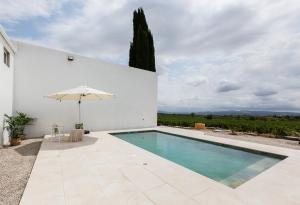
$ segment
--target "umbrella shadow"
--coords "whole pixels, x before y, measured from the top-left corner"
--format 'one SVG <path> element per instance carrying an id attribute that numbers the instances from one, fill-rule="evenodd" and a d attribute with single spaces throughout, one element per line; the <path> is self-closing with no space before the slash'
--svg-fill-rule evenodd
<path id="1" fill-rule="evenodd" d="M 93 137 L 86 135 L 84 135 L 82 139 L 82 141 L 76 142 L 69 142 L 65 140 L 60 141 L 62 142 L 54 141 L 53 138 L 45 138 L 40 150 L 63 150 L 72 149 L 80 147 L 88 146 L 94 144 L 98 141 L 99 138 Z"/>

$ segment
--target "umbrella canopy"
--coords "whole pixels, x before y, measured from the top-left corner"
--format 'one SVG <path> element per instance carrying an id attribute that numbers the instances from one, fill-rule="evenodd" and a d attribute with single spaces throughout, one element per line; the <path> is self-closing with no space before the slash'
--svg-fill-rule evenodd
<path id="1" fill-rule="evenodd" d="M 57 100 L 74 100 L 78 101 L 87 100 L 100 100 L 109 99 L 113 97 L 113 94 L 98 90 L 91 88 L 87 86 L 80 86 L 75 88 L 51 94 L 47 96 L 46 97 Z"/>
<path id="2" fill-rule="evenodd" d="M 113 94 L 102 91 L 88 87 L 89 86 L 80 86 L 75 88 L 51 94 L 45 97 L 61 101 L 64 100 L 74 100 L 78 102 L 79 108 L 79 123 L 81 123 L 81 114 L 80 107 L 81 101 L 86 100 L 100 100 L 109 99 L 113 97 L 114 96 Z"/>

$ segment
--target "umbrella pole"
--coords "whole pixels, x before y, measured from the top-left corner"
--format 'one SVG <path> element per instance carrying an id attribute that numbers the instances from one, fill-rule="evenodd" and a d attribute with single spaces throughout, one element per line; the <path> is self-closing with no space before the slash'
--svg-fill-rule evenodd
<path id="1" fill-rule="evenodd" d="M 81 101 L 79 99 L 78 103 L 79 107 L 79 123 L 81 123 L 81 111 L 80 107 Z"/>

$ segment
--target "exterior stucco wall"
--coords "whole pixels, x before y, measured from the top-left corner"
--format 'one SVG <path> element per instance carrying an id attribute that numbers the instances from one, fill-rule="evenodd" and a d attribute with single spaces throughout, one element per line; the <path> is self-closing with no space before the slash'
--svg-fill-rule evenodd
<path id="1" fill-rule="evenodd" d="M 7 132 L 3 130 L 4 122 L 4 114 L 12 115 L 13 105 L 13 84 L 14 62 L 14 54 L 4 37 L 5 34 L 1 31 L 0 34 L 0 145 L 7 144 L 8 144 L 8 136 Z M 4 63 L 4 47 L 9 51 L 10 55 L 10 67 L 9 67 L 5 64 Z"/>
<path id="2" fill-rule="evenodd" d="M 75 58 L 73 62 L 67 61 L 68 53 L 19 42 L 14 42 L 18 50 L 15 61 L 14 96 L 14 111 L 18 111 L 27 113 L 31 116 L 37 118 L 34 124 L 28 127 L 26 131 L 29 137 L 37 137 L 42 136 L 51 132 L 51 127 L 54 123 L 65 126 L 65 131 L 71 130 L 78 119 L 78 104 L 73 101 L 66 101 L 60 102 L 42 97 L 51 93 L 72 88 L 83 85 L 115 94 L 115 98 L 109 100 L 99 101 L 85 101 L 81 103 L 82 118 L 85 128 L 92 131 L 129 128 L 134 128 L 151 127 L 156 126 L 157 110 L 157 78 L 156 73 L 146 71 L 134 68 L 112 64 L 89 58 L 71 54 Z"/>

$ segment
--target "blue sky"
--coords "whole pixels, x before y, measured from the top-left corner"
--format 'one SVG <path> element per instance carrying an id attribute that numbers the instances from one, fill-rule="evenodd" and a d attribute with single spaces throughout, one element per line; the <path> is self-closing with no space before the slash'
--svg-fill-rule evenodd
<path id="1" fill-rule="evenodd" d="M 300 13 L 300 2 L 296 0 L 254 0 L 250 1 L 236 0 L 190 0 L 186 1 L 180 0 L 147 0 L 50 0 L 0 0 L 0 22 L 10 37 L 17 39 L 77 53 L 120 64 L 127 65 L 129 44 L 132 37 L 132 11 L 140 6 L 144 8 L 149 26 L 154 36 L 158 78 L 158 102 L 160 110 L 171 111 L 259 110 L 278 111 L 293 111 L 300 112 Z"/>

